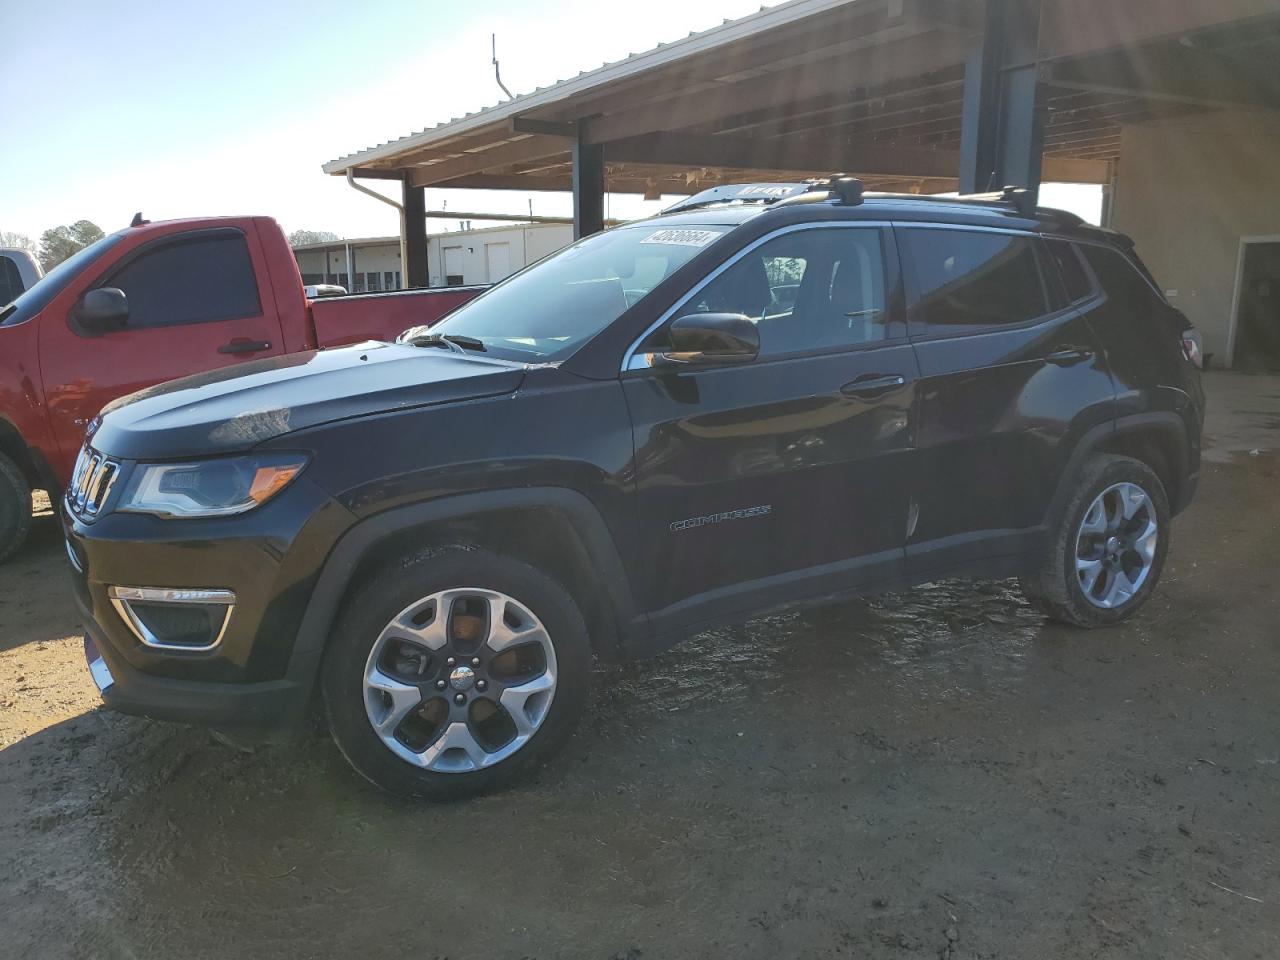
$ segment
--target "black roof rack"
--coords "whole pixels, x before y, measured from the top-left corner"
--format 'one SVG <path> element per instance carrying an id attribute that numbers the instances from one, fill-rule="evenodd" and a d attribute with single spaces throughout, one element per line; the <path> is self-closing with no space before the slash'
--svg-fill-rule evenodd
<path id="1" fill-rule="evenodd" d="M 959 199 L 971 201 L 997 203 L 1009 205 L 1020 214 L 1027 217 L 1034 217 L 1037 210 L 1036 197 L 1025 188 L 1007 185 L 1002 190 L 988 193 L 960 194 Z"/>
<path id="2" fill-rule="evenodd" d="M 1068 226 L 1084 224 L 1084 220 L 1070 212 L 1036 206 L 1035 196 L 1027 188 L 1008 186 L 996 192 L 953 195 L 934 195 L 879 192 L 867 193 L 861 180 L 843 175 L 836 175 L 829 178 L 810 180 L 798 183 L 762 183 L 721 185 L 702 191 L 663 210 L 663 214 L 686 211 L 717 204 L 741 203 L 789 205 L 827 199 L 842 205 L 860 205 L 866 198 L 874 198 L 956 204 L 977 204 L 1002 208 L 1029 219 L 1054 220 Z M 825 199 L 815 195 L 826 192 Z"/>

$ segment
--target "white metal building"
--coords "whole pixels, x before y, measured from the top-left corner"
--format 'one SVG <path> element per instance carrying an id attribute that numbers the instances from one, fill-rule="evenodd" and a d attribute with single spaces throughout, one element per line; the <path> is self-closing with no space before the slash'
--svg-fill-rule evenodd
<path id="1" fill-rule="evenodd" d="M 570 223 L 503 225 L 428 235 L 427 256 L 429 282 L 432 287 L 494 283 L 568 244 L 573 237 Z M 402 285 L 399 237 L 378 237 L 301 245 L 294 250 L 304 284 L 332 283 L 346 287 L 351 293 L 401 289 Z"/>

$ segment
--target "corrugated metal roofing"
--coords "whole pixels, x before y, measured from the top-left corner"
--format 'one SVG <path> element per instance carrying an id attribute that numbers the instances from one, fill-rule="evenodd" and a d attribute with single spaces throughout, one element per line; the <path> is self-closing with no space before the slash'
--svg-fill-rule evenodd
<path id="1" fill-rule="evenodd" d="M 679 40 L 659 44 L 651 49 L 579 74 L 514 98 L 333 160 L 322 165 L 324 173 L 341 174 L 348 169 L 386 158 L 509 119 L 523 112 L 548 105 L 654 68 L 752 36 L 833 8 L 858 3 L 862 0 L 791 0 L 774 6 L 763 6 L 756 12 L 689 35 Z"/>

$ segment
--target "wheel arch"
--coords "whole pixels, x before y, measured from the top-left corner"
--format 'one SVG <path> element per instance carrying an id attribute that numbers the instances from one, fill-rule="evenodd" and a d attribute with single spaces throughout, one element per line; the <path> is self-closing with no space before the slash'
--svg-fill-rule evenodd
<path id="1" fill-rule="evenodd" d="M 1157 474 L 1165 488 L 1172 514 L 1179 512 L 1189 499 L 1191 484 L 1188 474 L 1189 446 L 1184 422 L 1178 414 L 1170 411 L 1160 411 L 1121 417 L 1093 427 L 1082 436 L 1073 449 L 1061 477 L 1046 518 L 1050 528 L 1068 501 L 1083 463 L 1091 455 L 1105 453 L 1129 456 L 1146 464 Z"/>
<path id="2" fill-rule="evenodd" d="M 606 660 L 620 659 L 638 624 L 630 583 L 614 540 L 602 516 L 586 496 L 568 488 L 532 487 L 455 495 L 385 511 L 355 525 L 336 543 L 322 569 L 297 634 L 293 659 L 314 659 L 323 648 L 341 606 L 350 589 L 380 563 L 411 550 L 456 545 L 484 547 L 538 566 L 564 586 L 579 604 L 597 655 Z"/>
<path id="3" fill-rule="evenodd" d="M 51 475 L 46 466 L 38 460 L 15 424 L 6 417 L 0 416 L 0 453 L 14 462 L 32 488 L 48 488 Z"/>

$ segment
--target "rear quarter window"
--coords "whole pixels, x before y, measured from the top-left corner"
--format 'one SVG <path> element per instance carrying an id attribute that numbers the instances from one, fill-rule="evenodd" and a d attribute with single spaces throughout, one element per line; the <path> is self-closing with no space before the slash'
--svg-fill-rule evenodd
<path id="1" fill-rule="evenodd" d="M 1080 248 L 1107 296 L 1118 301 L 1119 306 L 1139 312 L 1163 311 L 1165 303 L 1148 278 L 1129 257 L 1114 248 L 1091 244 L 1083 244 Z"/>
<path id="2" fill-rule="evenodd" d="M 1076 245 L 1066 241 L 1052 239 L 1045 241 L 1051 261 L 1055 266 L 1062 285 L 1062 290 L 1066 304 L 1074 304 L 1086 299 L 1094 293 L 1093 286 Z"/>

